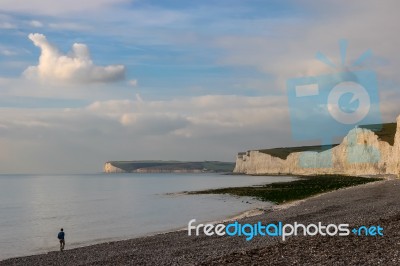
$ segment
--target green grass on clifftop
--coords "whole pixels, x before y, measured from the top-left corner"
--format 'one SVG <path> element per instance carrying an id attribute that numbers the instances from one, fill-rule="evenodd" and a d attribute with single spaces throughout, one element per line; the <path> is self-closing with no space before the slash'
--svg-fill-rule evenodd
<path id="1" fill-rule="evenodd" d="M 397 123 L 385 123 L 385 124 L 365 125 L 359 127 L 368 129 L 372 131 L 378 136 L 379 140 L 384 141 L 388 143 L 393 146 L 394 142 L 395 135 L 397 127 Z"/>
<path id="2" fill-rule="evenodd" d="M 322 193 L 346 187 L 358 185 L 381 180 L 381 178 L 370 178 L 334 175 L 324 175 L 320 176 L 299 177 L 301 179 L 290 182 L 282 182 L 269 184 L 258 186 L 225 188 L 208 190 L 202 191 L 192 192 L 189 194 L 229 194 L 239 196 L 248 196 L 256 198 L 263 201 L 268 201 L 279 204 L 291 201 L 298 200 Z"/>
<path id="3" fill-rule="evenodd" d="M 313 151 L 317 152 L 321 152 L 332 148 L 338 145 L 339 144 L 335 144 L 331 145 L 325 145 L 307 146 L 293 147 L 277 148 L 265 149 L 259 150 L 259 152 L 271 155 L 271 156 L 280 158 L 281 159 L 287 159 L 287 158 L 291 153 L 298 152 Z"/>

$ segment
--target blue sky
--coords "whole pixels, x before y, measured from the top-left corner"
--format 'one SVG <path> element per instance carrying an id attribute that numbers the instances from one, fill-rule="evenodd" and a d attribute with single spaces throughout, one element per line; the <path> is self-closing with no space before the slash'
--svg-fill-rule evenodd
<path id="1" fill-rule="evenodd" d="M 271 1 L 267 4 L 263 1 L 220 1 L 216 4 L 212 1 L 203 1 L 196 3 L 184 1 L 130 1 L 98 11 L 101 15 L 89 12 L 86 17 L 79 13 L 67 13 L 56 16 L 13 12 L 3 12 L 3 21 L 14 25 L 9 29 L 2 29 L 2 49 L 14 54 L 6 56 L 3 52 L 0 70 L 3 76 L 12 78 L 19 77 L 26 67 L 37 62 L 40 51 L 26 38 L 29 33 L 38 32 L 43 34 L 62 51 L 67 52 L 74 42 L 87 43 L 96 64 L 103 65 L 119 63 L 127 66 L 127 79 L 138 79 L 142 93 L 147 94 L 151 97 L 168 97 L 172 95 L 186 95 L 215 93 L 221 94 L 261 95 L 269 92 L 253 86 L 238 84 L 251 80 L 267 83 L 272 77 L 252 67 L 239 67 L 219 62 L 224 55 L 224 49 L 215 45 L 218 38 L 225 35 L 236 36 L 259 36 L 276 34 L 265 21 L 271 21 L 272 25 L 283 20 L 301 19 L 308 14 L 292 2 L 284 4 L 280 1 Z M 34 26 L 35 21 L 41 27 Z"/>
<path id="2" fill-rule="evenodd" d="M 374 55 L 370 65 L 379 74 L 380 96 L 385 103 L 382 110 L 384 121 L 393 121 L 398 113 L 396 106 L 400 61 L 397 10 L 397 1 L 385 1 L 385 5 L 372 1 L 243 1 L 182 1 L 104 0 L 95 1 L 5 0 L 0 2 L 0 143 L 10 156 L 0 156 L 0 172 L 87 172 L 100 171 L 103 161 L 137 159 L 234 160 L 237 152 L 249 149 L 287 145 L 303 145 L 292 140 L 291 136 L 286 91 L 286 80 L 293 77 L 322 74 L 331 71 L 314 58 L 316 51 L 322 51 L 334 61 L 340 60 L 338 40 L 344 38 L 349 41 L 348 60 L 355 60 L 365 49 L 373 49 Z M 20 168 L 19 159 L 26 161 L 25 168 Z M 72 47 L 76 47 L 76 53 L 71 52 Z"/>

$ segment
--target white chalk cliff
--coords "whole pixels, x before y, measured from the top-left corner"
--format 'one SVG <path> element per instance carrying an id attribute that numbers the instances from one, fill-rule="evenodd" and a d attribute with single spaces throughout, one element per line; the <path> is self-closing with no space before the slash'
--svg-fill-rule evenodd
<path id="1" fill-rule="evenodd" d="M 107 162 L 104 164 L 103 171 L 103 172 L 108 173 L 125 173 L 126 171 L 117 167 L 113 165 L 111 164 L 113 163 Z"/>
<path id="2" fill-rule="evenodd" d="M 400 176 L 400 115 L 397 119 L 397 127 L 393 147 L 388 142 L 379 140 L 378 136 L 370 130 L 362 128 L 356 128 L 352 129 L 339 145 L 331 149 L 321 152 L 297 152 L 289 154 L 287 158 L 283 159 L 258 151 L 249 151 L 243 154 L 239 154 L 236 160 L 235 173 L 251 174 L 273 174 L 306 175 L 321 174 L 364 175 L 375 175 L 380 174 Z"/>

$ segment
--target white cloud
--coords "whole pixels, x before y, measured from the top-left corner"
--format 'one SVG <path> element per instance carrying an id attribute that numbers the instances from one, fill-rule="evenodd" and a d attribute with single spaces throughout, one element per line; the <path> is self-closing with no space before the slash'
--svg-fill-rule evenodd
<path id="1" fill-rule="evenodd" d="M 4 49 L 0 47 L 0 54 L 1 54 L 5 56 L 12 56 L 17 54 L 16 52 L 5 48 Z"/>
<path id="2" fill-rule="evenodd" d="M 127 100 L 97 101 L 87 107 L 88 111 L 104 116 L 111 117 L 119 121 L 124 126 L 135 128 L 139 124 L 142 126 L 146 124 L 152 127 L 158 124 L 163 124 L 161 120 L 169 121 L 172 123 L 186 121 L 186 123 L 177 123 L 183 127 L 177 129 L 186 131 L 186 135 L 213 135 L 215 131 L 204 130 L 204 128 L 215 128 L 224 129 L 228 132 L 234 128 L 238 129 L 248 126 L 257 126 L 261 124 L 271 122 L 278 117 L 282 118 L 287 116 L 287 110 L 282 108 L 285 103 L 285 96 L 265 97 L 257 97 L 210 95 L 197 97 L 176 99 L 167 101 L 145 101 L 139 97 L 135 101 Z"/>
<path id="3" fill-rule="evenodd" d="M 1 156 L 0 168 L 7 172 L 59 171 L 94 171 L 101 170 L 102 163 L 108 160 L 131 159 L 234 160 L 236 152 L 250 149 L 308 144 L 293 142 L 290 133 L 290 123 L 285 96 L 252 97 L 211 95 L 160 101 L 143 99 L 137 93 L 136 100 L 105 100 L 110 98 L 109 87 L 96 86 L 96 91 L 81 90 L 81 86 L 67 87 L 63 92 L 71 98 L 78 97 L 79 93 L 87 93 L 95 102 L 86 107 L 66 110 L 54 109 L 50 110 L 26 109 L 22 110 L 0 109 L 0 144 L 11 156 Z M 375 54 L 381 56 L 387 64 L 381 67 L 379 75 L 399 80 L 400 55 L 397 51 L 400 45 L 397 1 L 378 2 L 366 0 L 360 1 L 337 1 L 328 2 L 302 1 L 302 8 L 317 15 L 303 21 L 293 20 L 268 27 L 269 20 L 257 21 L 257 28 L 274 29 L 264 35 L 252 30 L 256 22 L 250 19 L 248 31 L 229 31 L 231 36 L 218 37 L 217 45 L 224 50 L 225 57 L 220 62 L 232 66 L 249 66 L 254 67 L 282 81 L 280 88 L 284 89 L 286 79 L 294 76 L 319 74 L 330 70 L 313 58 L 318 49 L 335 59 L 339 58 L 338 39 L 349 38 L 348 58 L 355 58 L 367 48 L 371 48 Z M 86 46 L 78 45 L 67 55 L 61 54 L 55 46 L 50 44 L 43 35 L 32 35 L 33 39 L 42 50 L 39 65 L 25 72 L 46 81 L 67 82 L 94 82 L 91 71 L 97 67 L 92 63 Z M 37 3 L 39 7 L 32 12 L 51 13 L 55 8 L 59 12 L 74 12 L 82 7 L 56 1 L 18 1 L 1 1 L 0 7 L 5 3 L 12 2 L 16 9 L 20 8 L 15 3 L 20 2 L 27 8 Z M 381 91 L 382 113 L 385 121 L 392 121 L 398 114 L 399 91 Z M 174 41 L 180 41 L 176 34 L 168 34 L 163 26 L 157 34 L 147 28 L 142 29 L 149 38 L 136 38 L 147 45 L 152 42 L 154 37 L 164 34 Z M 20 89 L 20 94 L 37 97 L 40 92 L 25 80 L 13 86 L 13 93 Z M 141 25 L 150 25 L 155 18 L 162 25 L 169 22 L 151 12 L 152 16 L 138 16 L 149 21 L 137 22 Z M 126 34 L 126 25 L 122 23 L 108 23 L 110 33 L 119 28 L 120 34 Z M 118 89 L 111 97 L 122 99 L 133 96 L 132 88 L 126 88 L 126 94 L 122 95 Z M 60 90 L 54 91 L 48 85 L 42 96 L 60 97 Z M 6 91 L 12 81 L 0 78 L 0 83 Z M 86 3 L 81 1 L 83 5 L 101 5 L 107 1 Z M 114 13 L 117 22 L 122 13 Z M 22 170 L 20 161 L 27 162 Z M 42 9 L 47 4 L 52 8 Z M 77 73 L 84 73 L 85 79 Z M 265 84 L 255 84 L 262 88 Z"/>
<path id="4" fill-rule="evenodd" d="M 210 95 L 206 96 L 159 101 L 125 100 L 96 101 L 85 108 L 59 109 L 0 109 L 0 142 L 3 148 L 14 152 L 16 156 L 7 157 L 0 161 L 0 168 L 7 172 L 41 172 L 45 171 L 54 172 L 69 171 L 73 168 L 77 171 L 85 172 L 96 171 L 101 168 L 104 161 L 119 159 L 169 159 L 192 160 L 234 160 L 236 152 L 246 149 L 290 144 L 288 114 L 281 107 L 285 102 L 285 97 L 255 97 Z M 20 167 L 19 160 L 28 160 L 29 164 Z M 23 153 L 26 146 L 30 153 Z M 80 158 L 86 158 L 83 162 Z M 76 157 L 77 152 L 81 155 Z"/>
<path id="5" fill-rule="evenodd" d="M 14 156 L 4 156 L 0 162 L 0 168 L 7 172 L 68 172 L 74 169 L 78 172 L 89 172 L 100 171 L 103 163 L 108 160 L 163 159 L 194 160 L 220 160 L 233 161 L 237 152 L 252 149 L 297 145 L 306 145 L 312 143 L 300 143 L 293 141 L 290 135 L 290 123 L 285 96 L 276 96 L 250 97 L 230 95 L 208 95 L 204 96 L 159 101 L 131 100 L 115 100 L 97 101 L 83 108 L 57 109 L 0 109 L 0 143 L 4 150 L 12 152 Z M 398 114 L 397 100 L 391 100 L 392 104 L 384 106 L 384 115 L 392 119 Z M 383 95 L 384 100 L 391 98 L 397 99 L 397 95 Z M 20 161 L 28 161 L 22 169 Z"/>
<path id="6" fill-rule="evenodd" d="M 42 22 L 35 20 L 33 20 L 29 22 L 29 26 L 30 24 L 31 26 L 36 28 L 40 28 L 44 26 Z"/>
<path id="7" fill-rule="evenodd" d="M 9 22 L 0 22 L 0 29 L 15 29 L 18 27 L 14 24 Z"/>
<path id="8" fill-rule="evenodd" d="M 8 78 L 6 78 L 0 77 L 0 85 L 5 86 L 5 85 L 9 85 L 12 81 Z"/>
<path id="9" fill-rule="evenodd" d="M 400 77 L 397 73 L 400 66 L 400 54 L 397 49 L 400 45 L 398 14 L 400 6 L 400 2 L 395 0 L 387 0 L 384 5 L 380 2 L 359 0 L 349 1 L 340 0 L 336 1 L 321 1 L 301 0 L 302 9 L 311 14 L 307 18 L 297 19 L 289 18 L 285 23 L 275 24 L 267 20 L 260 22 L 259 27 L 269 28 L 271 24 L 275 25 L 270 34 L 262 35 L 258 33 L 254 35 L 233 34 L 217 38 L 216 45 L 224 49 L 225 55 L 219 62 L 222 64 L 253 67 L 276 78 L 274 86 L 277 90 L 284 91 L 286 84 L 286 80 L 293 77 L 315 75 L 333 72 L 330 68 L 315 59 L 316 52 L 321 51 L 333 60 L 336 64 L 340 65 L 340 53 L 338 41 L 343 38 L 348 40 L 347 65 L 356 60 L 366 49 L 371 49 L 374 55 L 373 60 L 382 59 L 387 62 L 376 67 L 380 76 L 400 81 Z"/>
<path id="10" fill-rule="evenodd" d="M 133 79 L 128 82 L 130 86 L 136 87 L 138 85 L 138 81 L 135 79 Z"/>
<path id="11" fill-rule="evenodd" d="M 37 0 L 33 1 L 19 0 L 2 0 L 0 3 L 0 10 L 14 12 L 30 13 L 48 15 L 54 15 L 70 13 L 82 12 L 91 10 L 91 11 L 103 8 L 108 8 L 114 5 L 126 3 L 130 2 L 132 0 L 91 0 L 87 1 L 77 0 L 60 1 L 48 0 Z"/>
<path id="12" fill-rule="evenodd" d="M 73 44 L 71 52 L 68 54 L 62 54 L 53 44 L 49 43 L 45 36 L 41 34 L 36 33 L 34 34 L 29 34 L 29 38 L 35 45 L 41 49 L 41 53 L 38 65 L 29 67 L 24 71 L 24 75 L 28 78 L 38 78 L 42 81 L 47 82 L 83 83 L 90 83 L 101 82 L 99 83 L 119 81 L 123 79 L 125 75 L 125 67 L 122 65 L 96 66 L 91 59 L 88 47 L 84 44 L 77 43 Z"/>
<path id="13" fill-rule="evenodd" d="M 62 22 L 58 23 L 50 23 L 49 26 L 50 28 L 60 30 L 66 30 L 79 31 L 83 31 L 92 29 L 92 27 L 79 23 L 67 22 Z"/>

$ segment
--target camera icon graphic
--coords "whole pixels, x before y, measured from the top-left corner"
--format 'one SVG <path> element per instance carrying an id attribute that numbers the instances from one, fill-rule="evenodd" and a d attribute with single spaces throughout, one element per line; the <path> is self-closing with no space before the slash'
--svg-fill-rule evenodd
<path id="1" fill-rule="evenodd" d="M 323 75 L 294 78 L 287 80 L 287 92 L 292 134 L 293 140 L 304 141 L 313 141 L 318 140 L 322 146 L 327 146 L 332 145 L 333 141 L 339 137 L 346 136 L 350 130 L 359 125 L 377 124 L 381 124 L 381 118 L 379 104 L 379 95 L 376 74 L 373 70 L 358 70 L 354 71 L 346 70 Z M 331 66 L 336 66 L 323 55 L 319 53 L 316 58 Z M 342 63 L 344 66 L 345 56 L 345 47 L 344 42 L 341 43 L 342 59 Z M 324 160 L 325 164 L 319 167 L 332 167 L 331 161 L 328 157 Z M 366 57 L 370 56 L 370 51 L 361 56 L 356 62 L 363 61 Z M 302 161 L 307 161 L 307 158 L 300 157 L 300 165 L 304 167 L 314 167 L 306 164 L 302 164 Z M 349 156 L 348 161 L 357 162 L 357 158 L 350 158 L 355 156 Z M 328 152 L 324 152 L 324 156 L 332 156 Z M 304 152 L 303 157 L 310 155 Z"/>

